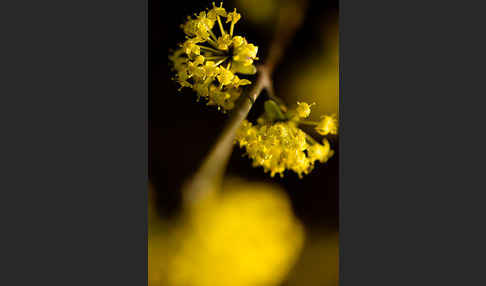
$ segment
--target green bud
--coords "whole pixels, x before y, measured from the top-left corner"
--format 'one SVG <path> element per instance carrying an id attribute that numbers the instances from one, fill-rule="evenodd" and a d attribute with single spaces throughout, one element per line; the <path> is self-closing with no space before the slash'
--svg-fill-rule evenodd
<path id="1" fill-rule="evenodd" d="M 265 116 L 269 121 L 273 122 L 276 121 L 282 121 L 287 119 L 287 118 L 281 110 L 279 106 L 275 101 L 271 100 L 268 100 L 264 102 Z"/>

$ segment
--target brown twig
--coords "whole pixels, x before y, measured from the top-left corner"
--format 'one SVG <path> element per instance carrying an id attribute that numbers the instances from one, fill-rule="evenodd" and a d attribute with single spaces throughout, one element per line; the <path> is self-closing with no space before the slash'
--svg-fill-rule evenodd
<path id="1" fill-rule="evenodd" d="M 248 114 L 253 104 L 264 89 L 273 97 L 275 98 L 273 84 L 271 78 L 275 68 L 282 58 L 284 50 L 302 21 L 306 6 L 304 1 L 299 1 L 282 7 L 280 11 L 276 30 L 275 37 L 269 49 L 270 53 L 265 64 L 258 67 L 258 77 L 248 96 L 242 97 L 238 104 L 232 112 L 228 121 L 224 129 L 202 164 L 195 174 L 187 181 L 183 187 L 184 200 L 186 204 L 191 205 L 215 191 L 219 188 L 223 178 L 225 170 L 233 148 L 233 144 L 235 135 L 242 122 Z"/>
<path id="2" fill-rule="evenodd" d="M 197 201 L 207 193 L 213 191 L 218 185 L 222 178 L 233 147 L 233 141 L 236 133 L 241 123 L 246 117 L 256 99 L 263 89 L 267 86 L 268 76 L 267 72 L 264 68 L 260 68 L 258 79 L 250 92 L 248 97 L 243 97 L 239 104 L 231 114 L 230 118 L 224 129 L 199 169 L 191 179 L 186 184 L 183 191 L 186 202 L 191 203 Z"/>

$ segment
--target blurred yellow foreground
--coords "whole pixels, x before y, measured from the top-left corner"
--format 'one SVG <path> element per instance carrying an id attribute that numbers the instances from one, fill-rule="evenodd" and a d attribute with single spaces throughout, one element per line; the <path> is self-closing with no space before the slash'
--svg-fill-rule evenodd
<path id="1" fill-rule="evenodd" d="M 303 227 L 293 215 L 289 200 L 282 190 L 271 185 L 260 183 L 249 183 L 234 179 L 227 182 L 219 196 L 207 200 L 185 211 L 179 221 L 170 225 L 158 219 L 151 208 L 149 213 L 149 285 L 156 286 L 277 286 L 284 280 L 294 265 L 303 246 L 304 236 Z"/>

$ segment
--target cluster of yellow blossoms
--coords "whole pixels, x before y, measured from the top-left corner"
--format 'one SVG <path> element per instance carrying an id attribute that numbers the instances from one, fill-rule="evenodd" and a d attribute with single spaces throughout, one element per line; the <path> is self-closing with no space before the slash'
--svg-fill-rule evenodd
<path id="1" fill-rule="evenodd" d="M 308 117 L 311 111 L 310 109 L 311 105 L 306 103 L 298 103 L 298 107 L 294 110 L 287 113 L 284 120 L 279 120 L 275 121 L 274 118 L 268 118 L 269 111 L 266 107 L 266 112 L 264 116 L 259 118 L 256 125 L 245 120 L 238 131 L 235 140 L 241 147 L 245 147 L 248 155 L 253 161 L 253 167 L 263 166 L 265 172 L 269 172 L 272 178 L 278 173 L 282 177 L 285 170 L 291 170 L 298 174 L 300 178 L 304 174 L 310 173 L 314 167 L 316 160 L 324 164 L 335 152 L 331 150 L 329 141 L 324 138 L 321 144 L 314 139 L 298 127 L 301 120 Z M 320 121 L 314 124 L 317 132 L 322 135 L 337 134 L 337 119 L 333 116 L 324 116 Z"/>
<path id="2" fill-rule="evenodd" d="M 229 13 L 220 4 L 219 8 L 213 3 L 213 9 L 195 14 L 195 18 L 188 17 L 187 22 L 181 26 L 187 38 L 174 53 L 169 57 L 176 72 L 175 80 L 180 84 L 181 88 L 188 87 L 197 92 L 198 98 L 204 98 L 208 100 L 208 105 L 215 105 L 226 110 L 230 110 L 234 107 L 234 103 L 241 94 L 241 86 L 248 85 L 252 82 L 235 74 L 252 75 L 256 73 L 256 68 L 253 63 L 256 58 L 258 47 L 248 43 L 244 37 L 233 35 L 235 24 L 240 20 L 241 15 L 235 11 Z M 230 23 L 229 32 L 223 28 L 222 18 L 226 18 L 226 24 Z M 218 22 L 220 37 L 216 36 L 212 29 Z"/>

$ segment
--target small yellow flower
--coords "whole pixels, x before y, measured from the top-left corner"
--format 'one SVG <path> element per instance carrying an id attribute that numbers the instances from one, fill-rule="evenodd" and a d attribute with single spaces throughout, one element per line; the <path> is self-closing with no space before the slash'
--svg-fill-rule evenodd
<path id="1" fill-rule="evenodd" d="M 241 94 L 240 86 L 251 84 L 249 79 L 241 79 L 235 74 L 246 75 L 254 75 L 257 71 L 253 64 L 257 58 L 258 47 L 248 43 L 246 39 L 240 36 L 234 35 L 234 26 L 241 19 L 241 15 L 235 11 L 228 13 L 222 6 L 222 2 L 218 7 L 213 2 L 213 8 L 206 12 L 201 12 L 193 17 L 188 17 L 186 23 L 181 26 L 187 38 L 169 58 L 173 64 L 173 69 L 177 72 L 174 79 L 178 82 L 181 88 L 188 87 L 196 91 L 197 95 L 208 100 L 208 105 L 215 105 L 226 110 L 232 109 L 235 102 Z M 229 31 L 224 28 L 222 18 L 226 18 L 225 24 L 230 23 Z M 218 29 L 220 35 L 217 37 Z"/>
<path id="2" fill-rule="evenodd" d="M 310 115 L 311 111 L 311 106 L 315 104 L 310 104 L 303 102 L 297 102 L 298 107 L 297 108 L 296 110 L 297 114 L 300 118 L 306 118 Z"/>
<path id="3" fill-rule="evenodd" d="M 247 66 L 252 65 L 254 60 L 259 58 L 256 57 L 258 51 L 258 47 L 252 44 L 250 44 L 244 43 L 235 49 L 233 59 L 235 62 L 239 62 L 245 66 Z"/>
<path id="4" fill-rule="evenodd" d="M 186 41 L 185 41 L 182 46 L 184 50 L 185 53 L 189 55 L 200 55 L 200 47 L 196 44 L 200 41 L 197 39 L 190 39 Z"/>
<path id="5" fill-rule="evenodd" d="M 309 147 L 308 151 L 308 155 L 311 160 L 316 160 L 322 163 L 325 163 L 334 153 L 334 151 L 330 149 L 330 144 L 328 140 L 327 139 L 323 139 L 323 145 L 317 144 L 315 144 Z"/>
<path id="6" fill-rule="evenodd" d="M 208 18 L 205 12 L 201 12 L 194 20 L 189 16 L 186 23 L 182 27 L 186 35 L 190 37 L 198 38 L 202 40 L 207 40 L 210 36 L 211 30 L 216 22 Z"/>
<path id="7" fill-rule="evenodd" d="M 326 115 L 321 117 L 321 119 L 315 129 L 319 134 L 324 135 L 333 134 L 331 135 L 336 135 L 338 130 L 337 127 L 338 123 L 336 118 L 335 115 L 329 116 Z"/>
<path id="8" fill-rule="evenodd" d="M 225 67 L 220 67 L 219 69 L 219 73 L 217 77 L 217 78 L 221 85 L 229 85 L 232 83 L 235 76 L 233 72 L 232 72 L 228 69 L 223 68 Z"/>
<path id="9" fill-rule="evenodd" d="M 217 87 L 215 85 L 211 85 L 209 88 L 209 99 L 207 104 L 210 105 L 215 105 L 224 109 L 225 110 L 229 110 L 233 109 L 235 100 L 241 95 L 237 89 L 231 89 L 221 90 Z"/>
<path id="10" fill-rule="evenodd" d="M 205 66 L 206 76 L 209 78 L 213 78 L 218 75 L 219 69 L 215 62 L 211 61 L 206 61 Z"/>
<path id="11" fill-rule="evenodd" d="M 236 12 L 236 7 L 233 12 L 228 13 L 226 23 L 232 22 L 232 24 L 236 24 L 241 18 L 241 16 L 240 14 Z"/>
<path id="12" fill-rule="evenodd" d="M 225 17 L 227 16 L 227 14 L 226 10 L 222 7 L 222 3 L 220 3 L 220 7 L 215 6 L 215 4 L 213 1 L 213 7 L 208 13 L 208 18 L 214 21 L 216 21 L 218 16 Z"/>
<path id="13" fill-rule="evenodd" d="M 241 79 L 237 76 L 235 76 L 233 80 L 233 84 L 237 89 L 240 85 L 241 86 L 252 84 L 250 83 L 252 82 L 246 79 Z"/>
<path id="14" fill-rule="evenodd" d="M 242 46 L 247 44 L 247 43 L 246 39 L 240 36 L 234 36 L 233 39 L 233 44 L 235 48 L 238 48 Z"/>
<path id="15" fill-rule="evenodd" d="M 229 34 L 225 34 L 217 39 L 216 44 L 217 42 L 217 48 L 222 51 L 228 51 L 229 49 L 229 48 L 233 42 L 231 37 Z"/>

